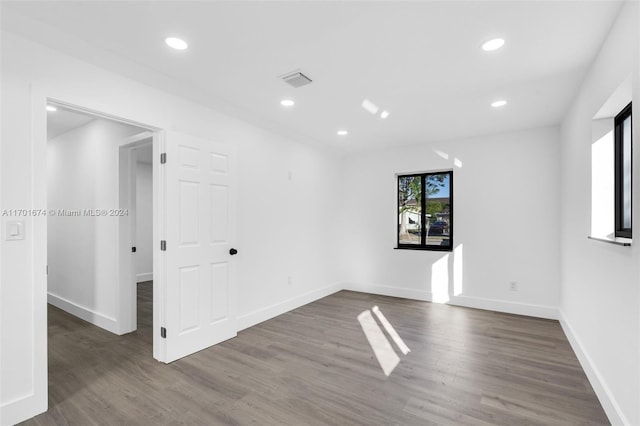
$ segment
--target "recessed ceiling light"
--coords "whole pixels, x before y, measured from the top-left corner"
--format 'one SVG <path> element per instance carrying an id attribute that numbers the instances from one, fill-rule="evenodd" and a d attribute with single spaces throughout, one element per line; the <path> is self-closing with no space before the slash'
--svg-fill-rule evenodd
<path id="1" fill-rule="evenodd" d="M 382 119 L 386 119 L 389 115 L 389 112 L 387 110 L 383 110 L 380 115 L 381 120 Z"/>
<path id="2" fill-rule="evenodd" d="M 492 101 L 491 106 L 494 108 L 498 108 L 506 105 L 507 103 L 507 101 L 505 100 L 498 100 L 493 102 Z"/>
<path id="3" fill-rule="evenodd" d="M 345 136 L 348 135 L 348 131 L 346 130 L 338 130 L 337 133 L 337 135 L 341 136 Z"/>
<path id="4" fill-rule="evenodd" d="M 295 103 L 293 100 L 289 99 L 284 99 L 280 101 L 281 106 L 290 107 L 296 104 Z"/>
<path id="5" fill-rule="evenodd" d="M 188 47 L 188 43 L 183 40 L 179 38 L 173 37 L 168 37 L 165 39 L 165 43 L 170 47 L 177 50 L 186 50 Z"/>
<path id="6" fill-rule="evenodd" d="M 57 109 L 56 107 L 51 105 L 47 105 L 46 108 L 46 110 L 50 112 L 54 112 L 58 110 Z"/>
<path id="7" fill-rule="evenodd" d="M 374 115 L 378 113 L 379 107 L 372 102 L 368 99 L 364 99 L 361 105 L 363 109 Z"/>
<path id="8" fill-rule="evenodd" d="M 501 38 L 497 38 L 489 40 L 482 44 L 482 49 L 485 51 L 492 51 L 496 50 L 500 48 L 505 44 L 505 40 Z"/>

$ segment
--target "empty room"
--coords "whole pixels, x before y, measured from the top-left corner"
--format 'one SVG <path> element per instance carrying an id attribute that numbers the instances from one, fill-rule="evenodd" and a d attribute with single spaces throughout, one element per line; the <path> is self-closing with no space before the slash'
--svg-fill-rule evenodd
<path id="1" fill-rule="evenodd" d="M 31 1 L 3 0 L 0 5 L 0 119 L 0 425 L 125 425 L 129 424 L 284 425 L 640 425 L 640 253 L 632 225 L 640 222 L 640 150 L 638 146 L 640 83 L 640 1 Z"/>

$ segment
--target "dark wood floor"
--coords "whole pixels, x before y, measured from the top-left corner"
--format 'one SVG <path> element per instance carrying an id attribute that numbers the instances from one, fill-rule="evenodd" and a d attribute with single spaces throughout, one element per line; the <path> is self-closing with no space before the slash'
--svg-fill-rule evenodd
<path id="1" fill-rule="evenodd" d="M 29 425 L 120 425 L 182 424 L 207 425 L 223 424 L 292 425 L 365 425 L 496 424 L 504 425 L 609 424 L 606 417 L 558 323 L 554 321 L 343 291 L 241 332 L 238 337 L 168 365 L 156 362 L 152 357 L 151 331 L 152 283 L 139 284 L 139 331 L 125 336 L 116 336 L 49 306 L 49 411 L 25 423 Z M 377 333 L 388 341 L 401 361 L 386 377 L 357 318 L 376 304 L 411 351 L 404 356 L 387 332 Z M 374 325 L 380 323 L 373 315 Z"/>

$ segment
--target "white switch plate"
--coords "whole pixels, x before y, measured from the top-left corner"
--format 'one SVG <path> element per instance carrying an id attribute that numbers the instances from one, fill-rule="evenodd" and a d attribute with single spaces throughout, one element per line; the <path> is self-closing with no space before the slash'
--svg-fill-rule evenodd
<path id="1" fill-rule="evenodd" d="M 7 221 L 5 225 L 5 239 L 8 241 L 21 240 L 25 240 L 24 229 L 24 221 Z"/>

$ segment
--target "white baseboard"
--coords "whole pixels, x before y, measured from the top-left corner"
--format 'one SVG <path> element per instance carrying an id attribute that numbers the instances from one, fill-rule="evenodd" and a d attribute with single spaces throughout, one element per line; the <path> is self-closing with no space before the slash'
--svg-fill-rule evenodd
<path id="1" fill-rule="evenodd" d="M 341 284 L 335 284 L 316 290 L 311 291 L 276 304 L 271 305 L 246 314 L 242 315 L 237 318 L 237 325 L 238 331 L 240 331 L 270 319 L 317 300 L 342 290 Z"/>
<path id="2" fill-rule="evenodd" d="M 116 319 L 99 313 L 77 304 L 66 299 L 51 293 L 48 293 L 48 303 L 90 323 L 116 334 L 120 335 Z"/>
<path id="3" fill-rule="evenodd" d="M 153 274 L 151 271 L 150 273 L 138 274 L 136 276 L 136 282 L 138 283 L 148 281 L 152 281 L 153 279 Z"/>
<path id="4" fill-rule="evenodd" d="M 466 296 L 451 296 L 448 301 L 442 303 L 452 305 L 522 315 L 550 319 L 559 319 L 558 308 L 540 305 L 526 304 L 508 301 L 481 298 Z M 417 300 L 432 302 L 434 297 L 431 292 L 417 290 L 415 289 L 395 287 L 347 283 L 343 283 L 342 288 L 346 290 Z"/>
<path id="5" fill-rule="evenodd" d="M 405 288 L 360 284 L 352 283 L 342 283 L 342 289 L 345 290 L 387 296 L 410 299 L 413 300 L 426 301 L 430 302 L 432 299 L 430 292 L 425 292 L 413 289 Z"/>
<path id="6" fill-rule="evenodd" d="M 14 425 L 29 419 L 47 411 L 48 407 L 48 402 L 46 397 L 46 393 L 43 393 L 39 399 L 35 394 L 32 393 L 4 403 L 0 407 L 0 411 L 2 414 L 0 417 L 0 425 Z"/>
<path id="7" fill-rule="evenodd" d="M 608 418 L 612 425 L 629 425 L 631 424 L 623 413 L 619 406 L 595 365 L 581 343 L 578 337 L 562 311 L 560 311 L 560 323 L 565 334 L 599 400 Z"/>
<path id="8" fill-rule="evenodd" d="M 453 296 L 447 304 L 506 313 L 535 317 L 540 318 L 557 320 L 559 316 L 558 308 L 549 306 L 530 304 L 508 301 L 465 296 Z"/>

